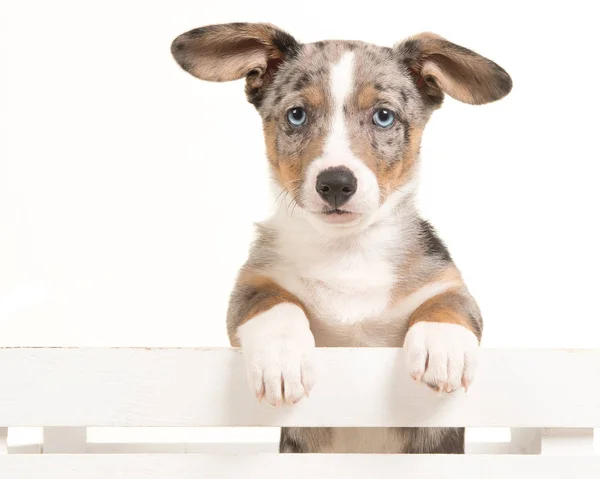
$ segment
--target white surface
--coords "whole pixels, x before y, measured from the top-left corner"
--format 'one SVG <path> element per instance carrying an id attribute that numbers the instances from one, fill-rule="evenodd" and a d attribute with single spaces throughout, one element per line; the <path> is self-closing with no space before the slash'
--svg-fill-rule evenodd
<path id="1" fill-rule="evenodd" d="M 541 454 L 545 455 L 566 456 L 588 456 L 594 454 L 594 430 L 582 428 L 576 429 L 568 428 L 562 429 L 543 429 L 541 433 Z"/>
<path id="2" fill-rule="evenodd" d="M 71 453 L 86 453 L 87 431 L 85 427 L 79 428 L 57 427 L 45 427 L 43 430 L 43 442 L 42 453 L 58 453 L 62 454 Z"/>
<path id="3" fill-rule="evenodd" d="M 245 367 L 241 352 L 224 349 L 209 350 L 87 349 L 10 349 L 0 349 L 0 424 L 9 426 L 395 426 L 578 427 L 600 427 L 600 390 L 597 383 L 587 378 L 600 376 L 600 351 L 482 351 L 479 377 L 466 395 L 462 392 L 440 396 L 413 381 L 406 370 L 402 350 L 389 348 L 316 349 L 317 381 L 310 398 L 293 407 L 272 408 L 255 400 L 245 381 Z M 552 395 L 539 393 L 552 390 Z"/>
<path id="4" fill-rule="evenodd" d="M 490 11 L 476 1 L 403 2 L 382 0 L 369 7 L 340 10 L 338 3 L 310 0 L 281 9 L 280 1 L 199 1 L 145 2 L 140 0 L 95 2 L 6 0 L 0 3 L 0 70 L 0 123 L 6 123 L 0 137 L 0 345 L 148 346 L 227 346 L 224 319 L 228 294 L 252 236 L 252 222 L 264 217 L 273 203 L 268 195 L 266 161 L 259 117 L 243 96 L 243 82 L 224 84 L 201 82 L 182 71 L 169 56 L 170 41 L 185 30 L 214 22 L 267 20 L 288 30 L 303 42 L 332 38 L 360 39 L 388 46 L 414 33 L 431 30 L 497 61 L 513 76 L 514 90 L 504 101 L 476 108 L 449 99 L 434 116 L 424 135 L 420 202 L 424 213 L 439 228 L 483 311 L 485 347 L 600 347 L 600 324 L 596 303 L 600 256 L 593 252 L 600 241 L 598 216 L 600 163 L 597 129 L 600 97 L 594 93 L 593 79 L 600 77 L 600 63 L 595 61 L 599 41 L 593 2 L 576 0 L 565 3 L 508 1 Z"/>
<path id="5" fill-rule="evenodd" d="M 466 456 L 370 455 L 267 455 L 250 456 L 164 455 L 36 455 L 16 455 L 0 457 L 0 476 L 23 479 L 102 479 L 109 477 L 113 479 L 191 479 L 221 478 L 254 479 L 258 476 L 267 479 L 281 478 L 302 479 L 309 477 L 317 479 L 330 479 L 334 477 L 361 479 L 372 477 L 373 471 L 377 471 L 377 477 L 383 479 L 397 479 L 399 474 L 416 479 L 479 479 L 483 476 L 487 479 L 528 479 L 532 477 L 548 479 L 563 479 L 570 476 L 579 479 L 596 479 L 600 474 L 600 457 L 576 458 L 528 456 Z"/>

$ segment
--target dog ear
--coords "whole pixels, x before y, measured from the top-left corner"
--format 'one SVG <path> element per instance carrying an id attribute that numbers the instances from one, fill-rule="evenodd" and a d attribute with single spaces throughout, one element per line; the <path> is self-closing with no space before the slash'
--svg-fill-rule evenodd
<path id="1" fill-rule="evenodd" d="M 292 36 L 272 25 L 265 23 L 232 23 L 211 25 L 195 29 L 182 34 L 173 41 L 171 47 L 172 55 L 180 66 L 192 75 L 204 80 L 217 82 L 237 80 L 246 77 L 246 93 L 250 102 L 258 106 L 265 86 L 272 80 L 273 75 L 283 61 L 297 55 L 300 45 Z"/>
<path id="2" fill-rule="evenodd" d="M 472 51 L 448 41 L 437 35 L 430 33 L 422 33 L 409 38 L 395 46 L 395 51 L 414 76 L 418 87 L 434 101 L 441 102 L 445 93 L 462 102 L 477 105 L 483 104 L 498 100 L 507 95 L 512 90 L 512 80 L 506 71 L 494 62 Z"/>

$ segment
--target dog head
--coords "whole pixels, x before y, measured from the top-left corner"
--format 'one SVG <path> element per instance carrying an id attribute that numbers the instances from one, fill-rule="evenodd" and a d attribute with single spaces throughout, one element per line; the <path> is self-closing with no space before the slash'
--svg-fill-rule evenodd
<path id="1" fill-rule="evenodd" d="M 441 106 L 445 93 L 464 103 L 477 105 L 495 101 L 507 95 L 513 86 L 510 76 L 497 64 L 472 51 L 430 33 L 423 33 L 404 40 L 392 48 L 354 41 L 326 41 L 302 44 L 287 33 L 269 24 L 234 23 L 208 26 L 185 32 L 172 42 L 172 54 L 182 68 L 200 79 L 220 82 L 246 78 L 246 95 L 262 116 L 268 158 L 276 182 L 304 211 L 313 224 L 323 230 L 354 230 L 366 227 L 412 191 L 422 132 L 432 112 Z"/>

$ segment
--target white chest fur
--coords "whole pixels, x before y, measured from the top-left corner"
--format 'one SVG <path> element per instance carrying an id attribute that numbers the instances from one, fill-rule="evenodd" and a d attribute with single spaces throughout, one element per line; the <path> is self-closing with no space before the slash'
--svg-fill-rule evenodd
<path id="1" fill-rule="evenodd" d="M 317 316 L 327 323 L 348 325 L 381 316 L 389 303 L 391 289 L 394 281 L 392 266 L 381 258 L 370 258 L 354 253 L 348 253 L 341 259 L 331 259 L 299 265 L 288 273 L 289 277 L 284 279 L 294 294 Z"/>
<path id="2" fill-rule="evenodd" d="M 390 258 L 390 241 L 397 237 L 397 229 L 387 228 L 353 240 L 346 238 L 324 238 L 309 232 L 293 228 L 288 224 L 288 228 L 279 235 L 276 252 L 278 257 L 277 265 L 271 273 L 276 281 L 299 299 L 311 313 L 317 345 L 370 345 L 364 334 L 365 325 L 378 325 L 377 329 L 384 329 L 382 322 L 386 322 L 392 290 L 396 281 L 395 264 Z M 373 337 L 378 346 L 382 342 Z"/>

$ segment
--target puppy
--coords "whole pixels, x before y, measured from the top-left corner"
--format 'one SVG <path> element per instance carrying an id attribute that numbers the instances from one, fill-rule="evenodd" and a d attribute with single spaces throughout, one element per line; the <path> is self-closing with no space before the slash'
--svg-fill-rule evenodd
<path id="1" fill-rule="evenodd" d="M 445 93 L 464 103 L 479 105 L 501 99 L 512 90 L 511 77 L 493 61 L 431 33 L 418 34 L 390 48 L 357 41 L 323 41 L 305 44 L 270 24 L 233 23 L 205 26 L 180 35 L 172 43 L 172 55 L 183 69 L 202 80 L 222 82 L 246 78 L 246 95 L 262 117 L 267 157 L 281 201 L 272 217 L 258 226 L 258 236 L 240 272 L 230 301 L 227 322 L 231 345 L 240 347 L 245 355 L 250 386 L 257 398 L 276 406 L 295 403 L 308 396 L 315 381 L 313 358 L 314 347 L 403 347 L 411 377 L 436 391 L 449 393 L 472 383 L 482 331 L 482 317 L 447 249 L 430 224 L 419 216 L 415 203 L 421 136 L 432 112 L 441 106 Z M 464 453 L 464 428 L 282 428 L 280 451 L 287 453 Z"/>

